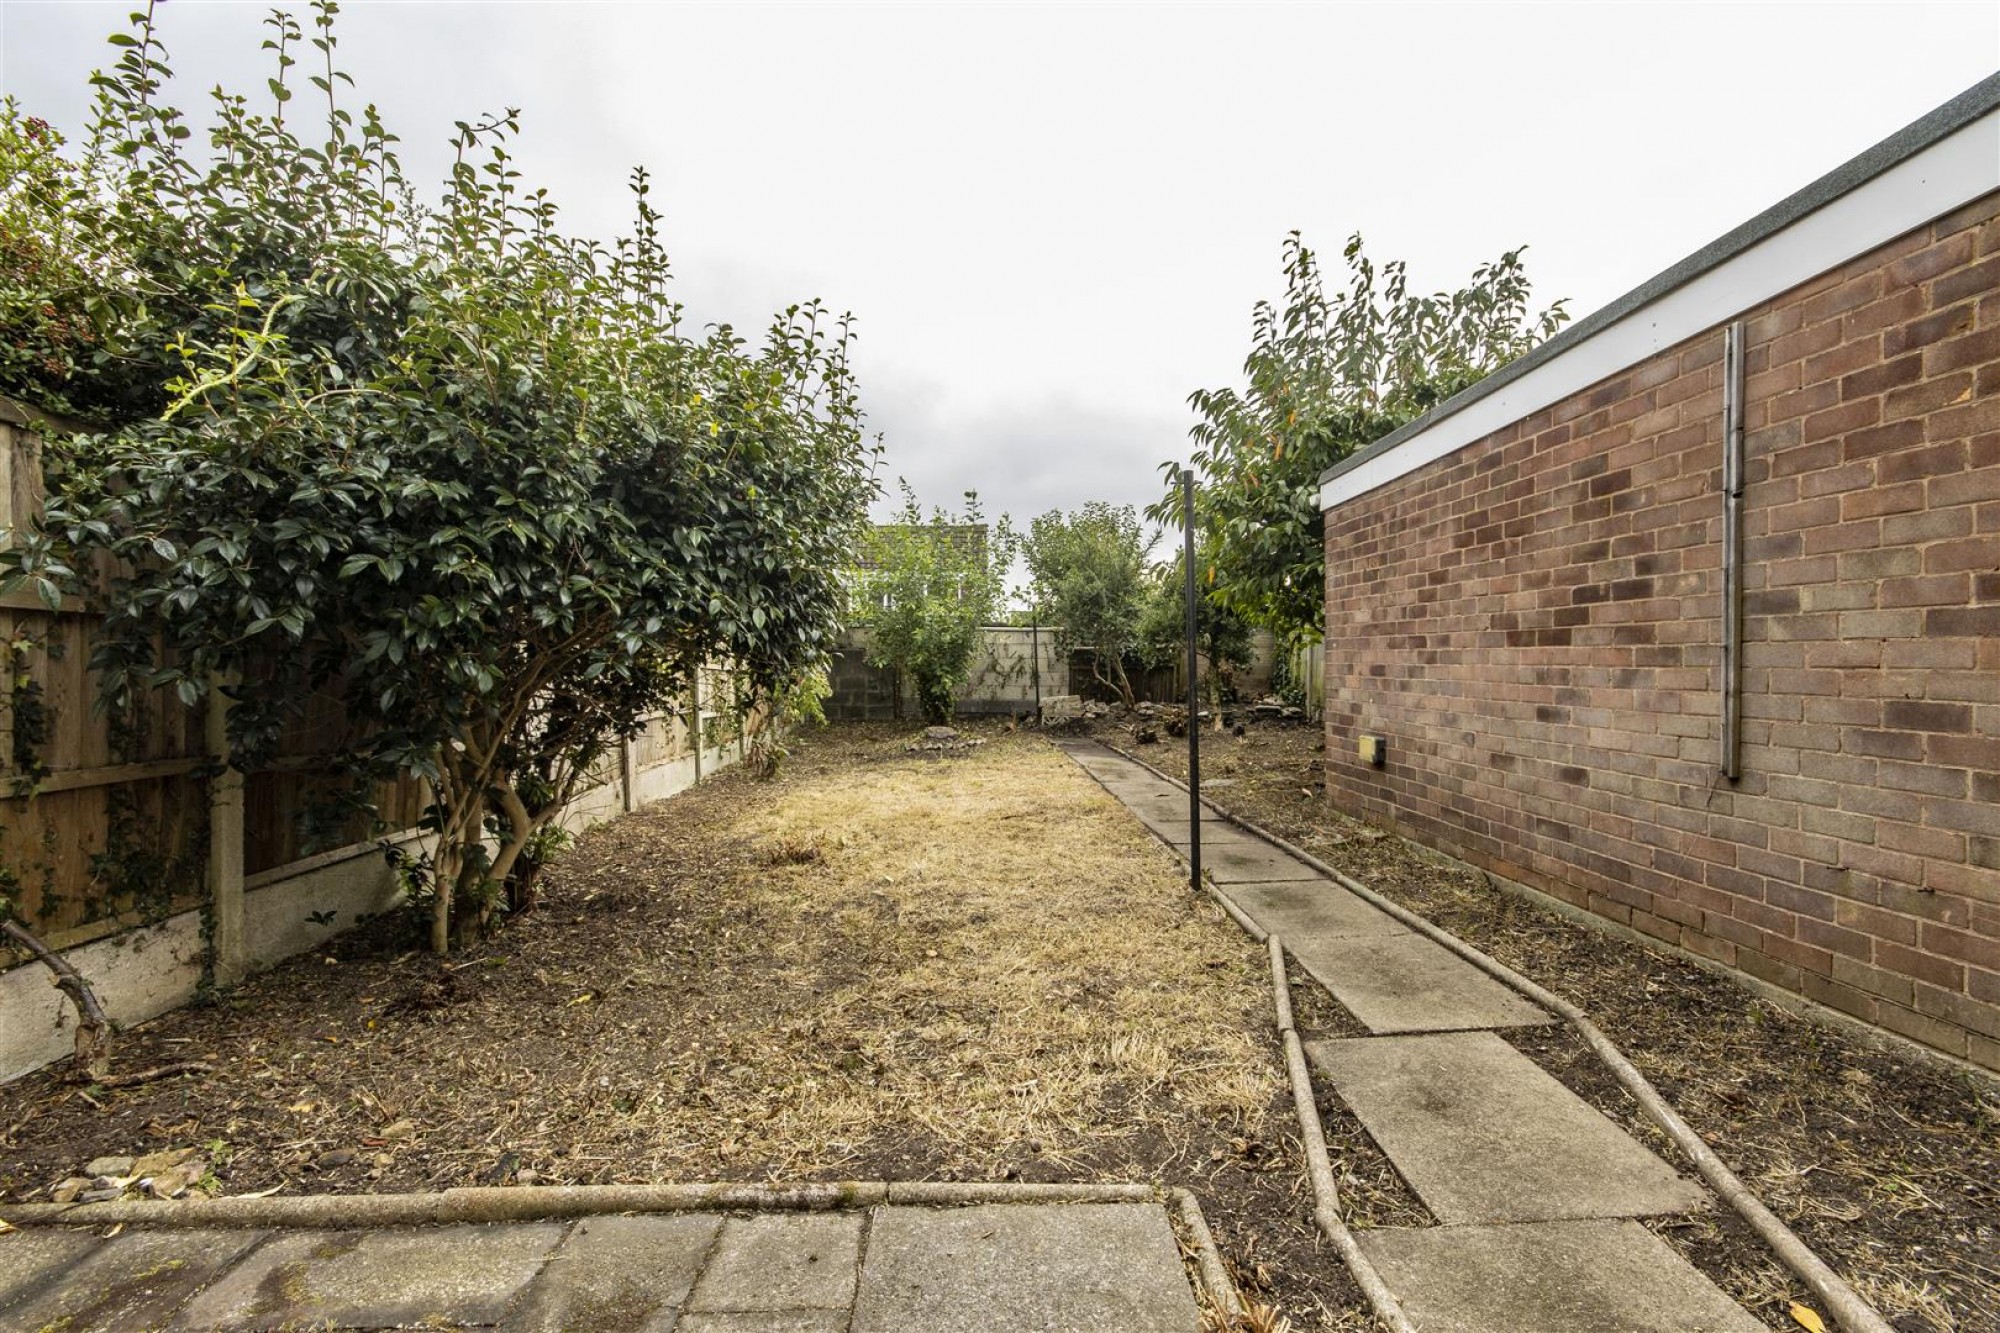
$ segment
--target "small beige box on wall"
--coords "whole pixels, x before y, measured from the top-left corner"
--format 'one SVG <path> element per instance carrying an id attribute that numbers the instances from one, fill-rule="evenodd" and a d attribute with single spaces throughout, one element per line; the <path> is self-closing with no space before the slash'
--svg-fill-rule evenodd
<path id="1" fill-rule="evenodd" d="M 1375 767 L 1383 767 L 1386 762 L 1386 738 L 1373 735 L 1364 735 L 1358 738 L 1357 750 L 1361 761 Z"/>

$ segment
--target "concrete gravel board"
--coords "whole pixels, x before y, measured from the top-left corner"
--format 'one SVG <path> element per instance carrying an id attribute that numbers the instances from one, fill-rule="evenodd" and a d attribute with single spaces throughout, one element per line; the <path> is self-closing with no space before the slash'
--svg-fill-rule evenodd
<path id="1" fill-rule="evenodd" d="M 201 1294 L 173 1326 L 175 1330 L 258 1330 L 310 1326 L 374 1328 L 441 1322 L 457 1325 L 499 1324 L 517 1294 L 533 1280 L 564 1235 L 564 1225 L 511 1223 L 352 1231 L 287 1232 L 274 1238 Z"/>
<path id="2" fill-rule="evenodd" d="M 118 1333 L 166 1327 L 190 1296 L 266 1236 L 262 1231 L 178 1230 L 128 1232 L 102 1244 L 59 1278 L 22 1303 L 0 1313 L 0 1328 L 35 1330 L 54 1328 L 66 1333 Z"/>
<path id="3" fill-rule="evenodd" d="M 1245 913 L 1268 931 L 1282 935 L 1288 948 L 1299 942 L 1353 936 L 1378 936 L 1410 933 L 1401 923 L 1328 879 L 1315 877 L 1228 886 L 1226 893 Z"/>
<path id="4" fill-rule="evenodd" d="M 1457 1030 L 1543 1024 L 1553 1021 L 1550 1015 L 1430 939 L 1412 932 L 1399 935 L 1351 936 L 1288 936 L 1285 942 L 1301 966 L 1372 1032 L 1384 1034 Z"/>
<path id="5" fill-rule="evenodd" d="M 1607 1333 L 1765 1333 L 1766 1325 L 1739 1307 L 1664 1242 L 1636 1222 L 1621 1220 L 1543 1222 L 1494 1226 L 1361 1230 L 1355 1237 L 1413 1322 L 1427 1333 Z"/>
<path id="6" fill-rule="evenodd" d="M 1159 1204 L 987 1205 L 941 1210 L 886 1206 L 875 1213 L 855 1307 L 853 1333 L 1195 1333 L 1200 1319 L 1165 1211 Z"/>
<path id="7" fill-rule="evenodd" d="M 689 1311 L 758 1311 L 848 1308 L 853 1299 L 864 1217 L 860 1214 L 768 1214 L 727 1220 L 712 1256 L 687 1303 Z"/>
<path id="8" fill-rule="evenodd" d="M 601 1333 L 671 1327 L 675 1313 L 686 1300 L 721 1229 L 721 1218 L 701 1215 L 596 1216 L 579 1221 L 549 1259 L 505 1326 L 509 1333 L 556 1333 L 585 1328 Z"/>
<path id="9" fill-rule="evenodd" d="M 1417 1036 L 1357 1038 L 1309 1043 L 1308 1054 L 1433 1215 L 1446 1225 L 1677 1213 L 1707 1207 L 1706 1193 L 1492 1032 L 1466 1032 Z"/>
<path id="10" fill-rule="evenodd" d="M 0 1235 L 0 1311 L 29 1294 L 46 1279 L 76 1264 L 101 1242 L 101 1237 L 91 1232 L 66 1229 L 29 1228 Z"/>

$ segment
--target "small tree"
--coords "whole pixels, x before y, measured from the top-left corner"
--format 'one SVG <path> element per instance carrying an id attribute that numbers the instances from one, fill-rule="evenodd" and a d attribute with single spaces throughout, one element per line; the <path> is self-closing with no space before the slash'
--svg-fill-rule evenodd
<path id="1" fill-rule="evenodd" d="M 1204 552 L 1197 550 L 1197 576 L 1202 582 L 1197 598 L 1196 652 L 1209 666 L 1202 686 L 1219 730 L 1228 682 L 1236 670 L 1250 662 L 1251 624 L 1214 593 L 1212 564 L 1202 559 Z M 1138 631 L 1139 652 L 1150 667 L 1170 667 L 1184 662 L 1186 651 L 1186 599 L 1183 558 L 1177 553 L 1174 559 L 1149 571 L 1146 601 Z"/>
<path id="2" fill-rule="evenodd" d="M 1569 318 L 1560 300 L 1538 315 L 1529 314 L 1530 287 L 1518 248 L 1475 270 L 1467 287 L 1430 296 L 1410 294 L 1404 264 L 1393 261 L 1377 269 L 1355 234 L 1345 248 L 1347 289 L 1327 295 L 1316 256 L 1294 232 L 1284 247 L 1285 296 L 1282 310 L 1262 301 L 1253 310 L 1253 338 L 1241 389 L 1198 390 L 1189 397 L 1197 413 L 1192 464 L 1201 476 L 1196 518 L 1215 571 L 1214 596 L 1253 624 L 1269 628 L 1286 647 L 1317 640 L 1323 631 L 1324 557 L 1318 478 L 1326 468 L 1412 419 L 1545 340 Z M 1151 520 L 1177 529 L 1181 510 L 1178 464 L 1166 463 L 1167 493 L 1146 511 Z"/>
<path id="3" fill-rule="evenodd" d="M 1114 690 L 1128 709 L 1136 702 L 1123 660 L 1138 647 L 1141 620 L 1148 593 L 1146 559 L 1153 542 L 1144 537 L 1136 510 L 1094 501 L 1067 515 L 1056 509 L 1036 517 L 1022 545 L 1040 618 L 1053 627 L 1057 648 L 1065 653 L 1080 645 L 1092 649 L 1092 674 L 1099 684 Z"/>
<path id="4" fill-rule="evenodd" d="M 909 483 L 899 481 L 905 503 L 895 522 L 873 528 L 863 546 L 863 567 L 858 583 L 860 618 L 870 626 L 869 661 L 876 667 L 889 667 L 907 675 L 914 684 L 921 717 L 931 725 L 949 722 L 958 690 L 969 676 L 982 629 L 1000 611 L 1017 542 L 1005 515 L 988 528 L 975 492 L 966 491 L 964 511 L 955 515 L 939 507 L 926 519 Z"/>

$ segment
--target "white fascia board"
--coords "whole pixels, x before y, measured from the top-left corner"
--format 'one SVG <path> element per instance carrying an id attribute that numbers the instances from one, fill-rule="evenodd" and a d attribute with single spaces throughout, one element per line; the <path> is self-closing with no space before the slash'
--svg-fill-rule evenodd
<path id="1" fill-rule="evenodd" d="M 1969 124 L 1745 250 L 1634 311 L 1510 383 L 1385 452 L 1327 481 L 1320 491 L 1320 507 L 1325 511 L 1391 482 L 1579 392 L 2000 188 L 2000 110 Z"/>

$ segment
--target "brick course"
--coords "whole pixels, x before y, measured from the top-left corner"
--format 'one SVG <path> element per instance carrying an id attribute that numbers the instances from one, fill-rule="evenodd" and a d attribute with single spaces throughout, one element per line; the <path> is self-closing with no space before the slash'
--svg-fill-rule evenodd
<path id="1" fill-rule="evenodd" d="M 1331 800 L 1612 920 L 1961 1057 L 2000 1068 L 2000 195 L 1992 195 L 1746 313 L 1744 776 L 1733 784 L 1719 774 L 1721 560 L 1722 330 L 1712 330 L 1327 513 L 1327 775 Z M 1361 764 L 1354 740 L 1371 732 L 1389 737 L 1386 769 Z"/>

